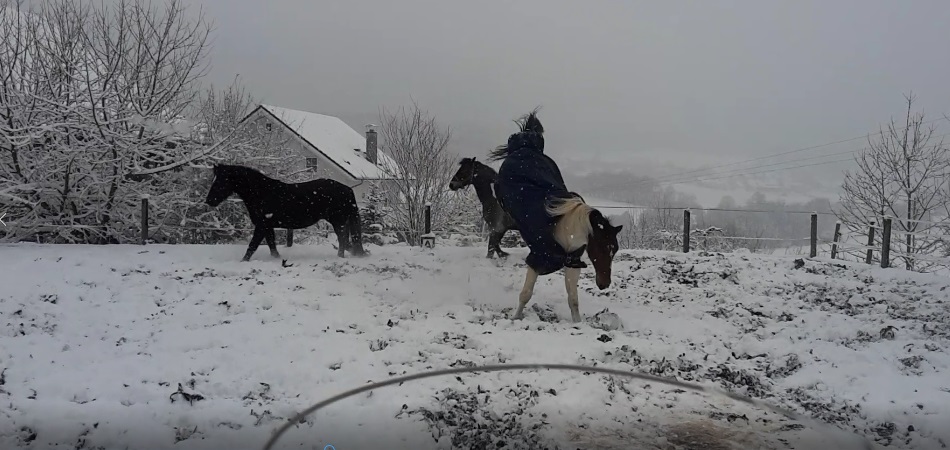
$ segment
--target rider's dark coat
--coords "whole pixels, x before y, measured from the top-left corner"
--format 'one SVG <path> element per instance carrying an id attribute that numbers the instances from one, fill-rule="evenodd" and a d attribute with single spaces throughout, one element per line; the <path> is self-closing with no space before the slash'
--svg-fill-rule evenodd
<path id="1" fill-rule="evenodd" d="M 556 241 L 553 234 L 556 218 L 549 216 L 545 210 L 547 202 L 559 198 L 568 198 L 576 195 L 568 190 L 558 167 L 552 159 L 543 153 L 544 139 L 542 134 L 534 132 L 518 132 L 508 138 L 507 154 L 500 168 L 495 186 L 496 196 L 502 205 L 516 222 L 522 236 L 530 250 L 526 263 L 540 275 L 545 275 L 556 271 L 564 267 L 569 255 Z M 577 258 L 583 249 L 574 252 L 573 258 Z"/>

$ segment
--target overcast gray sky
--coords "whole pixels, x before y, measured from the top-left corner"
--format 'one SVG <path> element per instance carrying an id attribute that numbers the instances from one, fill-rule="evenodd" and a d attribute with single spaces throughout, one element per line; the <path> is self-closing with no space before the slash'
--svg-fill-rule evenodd
<path id="1" fill-rule="evenodd" d="M 237 73 L 262 102 L 339 116 L 358 129 L 382 107 L 394 108 L 414 100 L 456 131 L 455 150 L 480 156 L 515 130 L 511 120 L 541 104 L 549 152 L 560 161 L 575 159 L 635 170 L 642 161 L 669 162 L 689 168 L 703 162 L 727 162 L 860 135 L 902 111 L 903 93 L 913 90 L 922 108 L 935 117 L 950 110 L 950 26 L 950 3 L 945 0 L 725 1 L 480 0 L 476 1 L 426 0 L 192 0 L 193 6 L 201 6 L 216 25 L 211 80 L 227 84 Z M 839 146 L 825 151 L 848 150 Z"/>

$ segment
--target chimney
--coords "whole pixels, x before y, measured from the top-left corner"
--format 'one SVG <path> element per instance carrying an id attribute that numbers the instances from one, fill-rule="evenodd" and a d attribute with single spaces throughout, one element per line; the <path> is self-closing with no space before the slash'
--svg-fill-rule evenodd
<path id="1" fill-rule="evenodd" d="M 366 133 L 366 143 L 365 147 L 366 155 L 366 159 L 375 165 L 377 165 L 378 161 L 377 154 L 378 156 L 377 145 L 377 133 L 374 124 L 368 124 Z"/>

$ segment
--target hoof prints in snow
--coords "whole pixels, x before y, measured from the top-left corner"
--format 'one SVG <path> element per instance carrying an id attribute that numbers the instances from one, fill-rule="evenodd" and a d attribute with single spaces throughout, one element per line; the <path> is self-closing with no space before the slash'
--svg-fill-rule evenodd
<path id="1" fill-rule="evenodd" d="M 771 360 L 765 355 L 731 355 L 733 361 L 748 361 L 754 363 L 754 369 L 738 368 L 735 362 L 721 363 L 710 367 L 704 366 L 703 361 L 692 361 L 683 354 L 674 359 L 645 360 L 637 351 L 626 344 L 605 352 L 602 357 L 592 358 L 581 357 L 582 364 L 605 365 L 615 367 L 619 364 L 626 364 L 634 370 L 658 376 L 687 381 L 711 381 L 727 390 L 743 395 L 768 400 L 774 403 L 783 404 L 791 403 L 799 406 L 812 416 L 827 423 L 846 424 L 861 413 L 859 406 L 828 400 L 822 400 L 805 390 L 800 388 L 776 391 L 774 381 L 788 376 L 800 369 L 802 365 L 796 354 L 788 354 L 783 358 Z"/>
<path id="2" fill-rule="evenodd" d="M 200 401 L 205 399 L 205 397 L 199 394 L 195 393 L 189 393 L 185 392 L 181 383 L 178 383 L 178 390 L 171 394 L 169 397 L 173 404 L 176 400 L 176 396 L 178 396 L 185 401 L 192 405 L 194 404 L 194 402 Z M 192 380 L 190 384 L 193 389 L 194 387 L 194 380 Z"/>
<path id="3" fill-rule="evenodd" d="M 938 448 L 950 439 L 950 412 L 942 401 L 950 390 L 945 371 L 950 365 L 950 282 L 945 278 L 865 266 L 761 255 L 624 251 L 615 258 L 612 288 L 597 290 L 591 269 L 582 273 L 580 307 L 585 323 L 571 324 L 560 277 L 542 278 L 524 321 L 509 320 L 524 276 L 517 256 L 498 268 L 477 249 L 441 247 L 434 253 L 392 246 L 374 251 L 376 258 L 340 260 L 329 246 L 297 246 L 285 251 L 295 265 L 287 267 L 265 255 L 240 265 L 244 245 L 229 246 L 158 246 L 166 250 L 138 256 L 139 247 L 57 246 L 14 246 L 7 248 L 0 269 L 6 289 L 0 305 L 0 447 L 65 445 L 92 448 L 136 435 L 129 418 L 147 414 L 162 445 L 188 448 L 269 431 L 302 407 L 371 380 L 447 367 L 468 367 L 497 362 L 575 362 L 624 368 L 723 388 L 804 413 L 895 448 Z M 601 422 L 666 429 L 661 420 L 678 413 L 693 415 L 676 424 L 683 441 L 666 436 L 672 445 L 719 448 L 690 443 L 721 432 L 705 426 L 745 429 L 773 421 L 768 432 L 784 439 L 797 425 L 757 411 L 736 411 L 716 400 L 719 415 L 704 411 L 703 402 L 689 394 L 607 378 L 575 374 L 528 378 L 530 385 L 483 375 L 426 385 L 412 384 L 336 407 L 362 415 L 380 410 L 390 422 L 423 421 L 447 444 L 454 437 L 462 448 L 508 441 L 510 446 L 553 448 L 559 421 L 575 423 L 583 440 L 560 448 L 605 448 L 584 444 Z M 65 273 L 55 262 L 60 256 L 85 263 Z M 51 424 L 71 423 L 76 433 L 57 437 Z M 75 418 L 77 413 L 97 417 L 98 429 Z M 321 422 L 310 417 L 301 427 L 317 433 Z M 466 420 L 478 422 L 477 433 L 465 435 Z M 412 406 L 399 420 L 391 417 L 407 402 Z M 588 402 L 581 407 L 562 408 L 564 402 Z"/>
<path id="4" fill-rule="evenodd" d="M 489 391 L 478 387 L 474 390 L 460 391 L 449 388 L 441 391 L 435 396 L 439 409 L 418 408 L 401 412 L 396 417 L 402 417 L 403 412 L 408 416 L 418 416 L 427 423 L 433 438 L 437 442 L 444 438 L 451 444 L 452 448 L 479 449 L 489 449 L 500 448 L 520 450 L 555 449 L 560 448 L 541 435 L 540 430 L 547 425 L 546 414 L 536 415 L 528 410 L 536 404 L 539 393 L 528 385 L 520 385 L 515 388 L 499 388 L 497 392 L 507 392 L 501 396 L 507 401 L 499 402 Z M 505 404 L 499 410 L 499 403 Z"/>
<path id="5" fill-rule="evenodd" d="M 548 305 L 543 307 L 535 303 L 531 305 L 531 309 L 538 315 L 538 319 L 543 322 L 551 323 L 555 323 L 559 322 L 559 318 L 552 308 Z"/>

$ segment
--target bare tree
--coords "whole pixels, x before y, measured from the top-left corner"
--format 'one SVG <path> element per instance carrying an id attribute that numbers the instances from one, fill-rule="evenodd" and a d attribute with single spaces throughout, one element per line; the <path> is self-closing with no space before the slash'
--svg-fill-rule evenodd
<path id="1" fill-rule="evenodd" d="M 950 173 L 950 155 L 942 139 L 936 139 L 934 126 L 925 124 L 923 112 L 913 113 L 913 103 L 916 98 L 912 95 L 905 96 L 907 108 L 902 124 L 893 119 L 874 139 L 869 138 L 869 148 L 856 157 L 858 168 L 855 172 L 847 172 L 844 180 L 839 219 L 853 232 L 863 232 L 871 221 L 879 224 L 884 216 L 897 217 L 892 226 L 897 238 L 891 241 L 902 248 L 898 254 L 908 270 L 926 270 L 930 265 L 913 257 L 933 252 L 941 243 L 940 239 L 929 235 L 941 231 L 941 226 L 931 222 L 945 220 L 950 202 L 947 177 Z"/>
<path id="2" fill-rule="evenodd" d="M 455 214 L 451 207 L 453 195 L 447 187 L 456 164 L 456 157 L 448 152 L 451 133 L 448 127 L 442 128 L 434 118 L 414 103 L 410 108 L 403 107 L 393 114 L 383 109 L 380 113 L 382 149 L 393 160 L 393 167 L 382 162 L 381 166 L 388 176 L 394 179 L 393 188 L 386 191 L 390 224 L 399 230 L 410 245 L 417 245 L 424 230 L 425 205 L 432 205 L 432 229 L 440 229 L 450 222 Z"/>
<path id="3" fill-rule="evenodd" d="M 42 216 L 61 223 L 83 213 L 82 205 L 75 202 L 76 184 L 87 181 L 75 172 L 83 162 L 81 156 L 90 147 L 77 116 L 82 106 L 83 88 L 77 81 L 83 58 L 83 30 L 89 19 L 89 9 L 80 5 L 64 2 L 45 4 L 40 11 L 24 9 L 22 2 L 1 1 L 0 6 L 0 32 L 4 37 L 0 46 L 0 106 L 2 117 L 0 125 L 0 192 L 8 193 L 4 197 L 15 202 L 14 216 L 18 226 L 4 228 L 2 239 L 20 238 L 35 232 L 40 222 L 32 219 Z"/>
<path id="4" fill-rule="evenodd" d="M 215 163 L 239 164 L 253 167 L 272 177 L 293 182 L 296 174 L 294 166 L 302 156 L 287 150 L 289 138 L 279 133 L 268 132 L 259 124 L 244 120 L 257 104 L 254 98 L 236 78 L 231 84 L 223 88 L 209 86 L 190 109 L 189 116 L 194 122 L 190 141 L 198 148 L 192 157 L 181 159 L 169 166 L 158 167 L 152 170 L 162 178 L 178 178 L 173 189 L 153 195 L 151 203 L 156 211 L 151 222 L 155 229 L 150 233 L 154 239 L 159 240 L 212 242 L 244 237 L 252 226 L 241 203 L 228 201 L 216 208 L 208 208 L 203 202 L 212 180 L 211 165 Z"/>
<path id="5" fill-rule="evenodd" d="M 16 226 L 0 229 L 0 240 L 18 240 L 36 237 L 75 242 L 124 242 L 137 235 L 140 197 L 155 196 L 161 214 L 169 203 L 161 201 L 180 194 L 192 181 L 186 167 L 227 147 L 227 139 L 211 144 L 194 139 L 194 119 L 188 115 L 198 100 L 198 83 L 207 68 L 210 26 L 203 16 L 188 14 L 182 0 L 167 0 L 162 6 L 123 0 L 112 3 L 77 2 L 70 0 L 49 0 L 32 9 L 23 8 L 20 2 L 0 0 L 0 31 L 4 36 L 0 51 L 0 194 L 17 202 Z"/>

